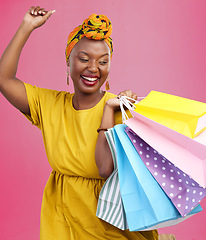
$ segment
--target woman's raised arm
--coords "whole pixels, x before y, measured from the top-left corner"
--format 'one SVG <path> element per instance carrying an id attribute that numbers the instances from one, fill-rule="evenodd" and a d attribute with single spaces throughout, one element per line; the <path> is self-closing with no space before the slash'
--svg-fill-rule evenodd
<path id="1" fill-rule="evenodd" d="M 1 58 L 0 63 L 0 91 L 11 104 L 21 111 L 30 115 L 30 111 L 26 94 L 26 90 L 22 81 L 16 78 L 16 74 L 18 65 L 19 58 L 22 50 L 25 44 L 33 30 L 43 25 L 48 19 L 54 11 L 46 11 L 38 6 L 39 7 L 31 7 L 25 15 L 23 20 L 19 28 L 11 41 L 4 52 Z"/>

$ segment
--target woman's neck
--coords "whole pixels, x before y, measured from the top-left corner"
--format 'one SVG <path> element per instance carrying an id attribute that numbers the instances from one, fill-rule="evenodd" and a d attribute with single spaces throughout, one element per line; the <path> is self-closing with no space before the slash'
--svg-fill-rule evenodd
<path id="1" fill-rule="evenodd" d="M 82 110 L 89 109 L 93 107 L 101 100 L 105 93 L 105 92 L 100 90 L 99 92 L 96 92 L 92 94 L 84 94 L 76 92 L 74 94 L 72 102 L 74 109 L 78 110 Z"/>

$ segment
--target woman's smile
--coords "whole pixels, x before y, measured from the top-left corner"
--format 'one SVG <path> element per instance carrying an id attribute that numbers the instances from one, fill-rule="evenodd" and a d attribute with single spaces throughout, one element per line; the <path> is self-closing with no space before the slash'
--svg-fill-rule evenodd
<path id="1" fill-rule="evenodd" d="M 99 77 L 97 76 L 88 76 L 82 75 L 81 77 L 84 84 L 88 86 L 93 86 L 99 81 Z"/>

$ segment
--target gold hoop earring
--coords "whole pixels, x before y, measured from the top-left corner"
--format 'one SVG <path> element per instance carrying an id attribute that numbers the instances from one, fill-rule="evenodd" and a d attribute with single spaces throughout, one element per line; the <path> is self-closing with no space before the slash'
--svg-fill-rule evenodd
<path id="1" fill-rule="evenodd" d="M 69 85 L 69 67 L 67 65 L 67 85 Z"/>
<path id="2" fill-rule="evenodd" d="M 109 82 L 109 78 L 108 76 L 106 80 L 105 87 L 106 91 L 110 90 Z"/>

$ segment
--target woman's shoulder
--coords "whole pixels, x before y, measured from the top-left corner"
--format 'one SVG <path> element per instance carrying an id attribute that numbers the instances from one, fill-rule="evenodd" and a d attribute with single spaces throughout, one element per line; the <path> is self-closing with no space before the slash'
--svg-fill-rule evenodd
<path id="1" fill-rule="evenodd" d="M 55 90 L 46 88 L 38 87 L 37 86 L 26 83 L 24 83 L 25 85 L 25 89 L 26 87 L 27 94 L 39 96 L 45 98 L 45 97 L 48 98 L 71 98 L 72 94 L 69 92 L 64 91 L 60 90 Z"/>
<path id="2" fill-rule="evenodd" d="M 110 92 L 106 92 L 105 95 L 106 100 L 113 98 L 115 98 L 117 95 Z"/>

